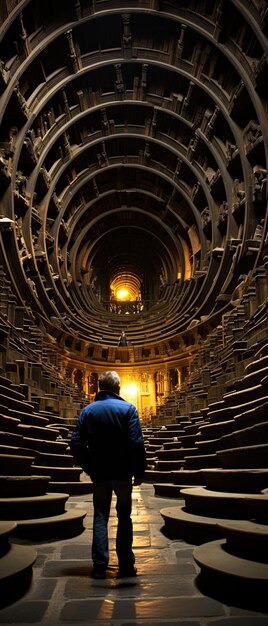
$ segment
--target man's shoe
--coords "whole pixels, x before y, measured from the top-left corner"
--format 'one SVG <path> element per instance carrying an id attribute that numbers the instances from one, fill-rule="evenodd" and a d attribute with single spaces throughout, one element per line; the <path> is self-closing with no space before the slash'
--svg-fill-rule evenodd
<path id="1" fill-rule="evenodd" d="M 92 578 L 97 579 L 105 579 L 106 577 L 106 569 L 103 567 L 99 567 L 95 566 L 92 571 Z"/>
<path id="2" fill-rule="evenodd" d="M 133 566 L 131 566 L 131 567 L 123 569 L 119 569 L 118 576 L 118 578 L 134 577 L 137 576 L 137 568 Z"/>

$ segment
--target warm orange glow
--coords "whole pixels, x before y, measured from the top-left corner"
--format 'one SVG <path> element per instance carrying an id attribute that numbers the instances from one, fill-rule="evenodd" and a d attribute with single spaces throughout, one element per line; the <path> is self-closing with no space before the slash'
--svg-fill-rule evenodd
<path id="1" fill-rule="evenodd" d="M 120 394 L 124 399 L 136 405 L 137 401 L 138 386 L 134 383 L 130 383 L 126 383 L 121 385 Z"/>
<path id="2" fill-rule="evenodd" d="M 127 273 L 120 273 L 114 276 L 110 284 L 110 291 L 112 295 L 112 299 L 114 298 L 119 301 L 134 301 L 141 298 L 141 282 L 138 276 L 125 272 Z"/>
<path id="3" fill-rule="evenodd" d="M 137 392 L 137 385 L 133 383 L 128 385 L 127 385 L 125 389 L 129 396 L 130 395 L 135 395 Z"/>
<path id="4" fill-rule="evenodd" d="M 123 301 L 126 300 L 130 300 L 129 291 L 123 287 L 116 292 L 116 299 L 119 300 Z"/>

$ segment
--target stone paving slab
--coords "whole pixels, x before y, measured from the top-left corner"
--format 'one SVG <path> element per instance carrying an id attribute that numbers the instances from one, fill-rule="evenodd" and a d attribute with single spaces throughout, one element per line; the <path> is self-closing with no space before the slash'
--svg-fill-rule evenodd
<path id="1" fill-rule="evenodd" d="M 80 599 L 88 599 L 89 597 L 103 596 L 105 592 L 107 598 L 114 600 L 139 597 L 139 599 L 150 598 L 164 598 L 169 599 L 171 595 L 175 597 L 182 594 L 187 597 L 191 597 L 200 595 L 194 586 L 192 582 L 188 582 L 184 577 L 179 577 L 173 574 L 169 579 L 161 580 L 156 575 L 154 578 L 149 576 L 143 578 L 142 582 L 139 581 L 139 577 L 132 580 L 125 581 L 113 578 L 102 581 L 94 581 L 92 585 L 86 576 L 74 578 L 70 578 L 66 584 L 64 594 L 66 600 Z"/>
<path id="2" fill-rule="evenodd" d="M 9 610 L 6 608 L 0 611 L 0 623 L 4 626 L 7 624 L 18 624 L 25 623 L 30 624 L 41 623 L 42 618 L 43 618 L 48 607 L 48 602 L 41 600 L 37 602 L 31 601 L 18 602 L 11 606 Z"/>
<path id="3" fill-rule="evenodd" d="M 60 615 L 61 620 L 67 622 L 73 619 L 85 621 L 87 618 L 95 620 L 106 620 L 108 624 L 112 619 L 121 620 L 127 620 L 161 618 L 164 620 L 169 619 L 175 619 L 179 617 L 211 617 L 217 615 L 221 616 L 224 615 L 224 610 L 220 603 L 204 597 L 196 598 L 189 598 L 182 597 L 178 598 L 173 598 L 168 603 L 166 598 L 148 599 L 145 601 L 137 599 L 129 599 L 117 601 L 108 599 L 98 600 L 83 600 L 67 601 Z"/>

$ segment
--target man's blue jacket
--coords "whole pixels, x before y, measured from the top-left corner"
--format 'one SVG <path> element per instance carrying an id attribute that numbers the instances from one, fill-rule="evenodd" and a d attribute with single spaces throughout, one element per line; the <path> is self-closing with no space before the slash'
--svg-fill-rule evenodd
<path id="1" fill-rule="evenodd" d="M 137 479 L 142 479 L 146 468 L 146 457 L 143 436 L 137 410 L 135 406 L 123 399 L 114 392 L 103 390 L 96 394 L 94 402 L 86 406 L 81 412 L 71 439 L 70 448 L 75 460 L 90 477 L 93 481 L 104 480 L 122 479 L 134 476 Z"/>

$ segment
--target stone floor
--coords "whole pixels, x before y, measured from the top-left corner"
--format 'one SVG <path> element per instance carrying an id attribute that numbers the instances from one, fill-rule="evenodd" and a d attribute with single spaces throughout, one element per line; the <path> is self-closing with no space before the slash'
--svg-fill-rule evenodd
<path id="1" fill-rule="evenodd" d="M 137 578 L 116 579 L 117 567 L 115 548 L 116 514 L 113 505 L 110 520 L 110 564 L 107 579 L 98 581 L 91 578 L 92 564 L 90 554 L 92 531 L 92 495 L 70 497 L 66 508 L 72 507 L 86 509 L 88 513 L 84 521 L 85 531 L 75 538 L 47 542 L 31 543 L 39 554 L 34 566 L 31 587 L 22 598 L 0 611 L 0 626 L 9 625 L 25 626 L 31 624 L 42 626 L 90 626 L 94 625 L 127 626 L 175 625 L 180 626 L 268 626 L 268 599 L 267 610 L 259 611 L 259 606 L 247 608 L 234 600 L 231 604 L 212 596 L 210 589 L 201 592 L 198 587 L 198 568 L 192 557 L 193 546 L 180 540 L 171 540 L 164 536 L 161 530 L 163 526 L 160 509 L 170 505 L 174 501 L 154 496 L 154 487 L 148 483 L 133 489 L 134 548 L 138 573 Z"/>

